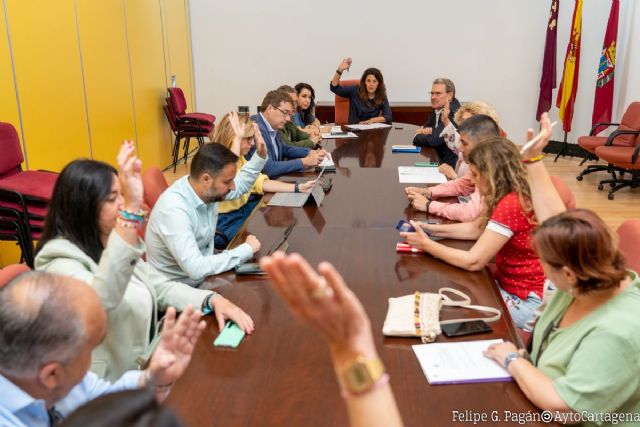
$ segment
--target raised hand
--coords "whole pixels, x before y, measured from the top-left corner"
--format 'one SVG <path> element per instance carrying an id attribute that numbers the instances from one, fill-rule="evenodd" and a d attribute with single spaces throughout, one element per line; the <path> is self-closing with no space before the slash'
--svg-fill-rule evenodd
<path id="1" fill-rule="evenodd" d="M 140 210 L 143 199 L 143 186 L 141 176 L 141 171 L 142 165 L 141 160 L 135 155 L 135 147 L 133 141 L 125 140 L 122 144 L 117 156 L 118 176 L 123 194 L 124 200 L 124 209 L 134 212 Z"/>
<path id="2" fill-rule="evenodd" d="M 268 154 L 266 144 L 260 130 L 258 125 L 254 122 L 254 138 L 256 147 L 256 151 L 261 158 L 266 158 Z"/>
<path id="3" fill-rule="evenodd" d="M 236 154 L 240 153 L 240 148 L 242 139 L 245 133 L 245 125 L 240 123 L 237 111 L 231 111 L 229 114 L 229 123 L 234 133 L 234 137 L 230 150 Z"/>
<path id="4" fill-rule="evenodd" d="M 442 122 L 445 126 L 448 126 L 450 122 L 449 116 L 450 112 L 450 102 L 451 101 L 447 100 L 444 107 L 443 111 L 440 117 Z"/>
<path id="5" fill-rule="evenodd" d="M 344 58 L 338 66 L 337 68 L 340 72 L 344 72 L 345 70 L 349 70 L 352 63 L 352 59 L 349 57 L 345 58 Z"/>
<path id="6" fill-rule="evenodd" d="M 167 309 L 159 343 L 150 360 L 148 369 L 150 381 L 156 386 L 168 387 L 180 378 L 188 366 L 197 341 L 205 327 L 205 323 L 201 318 L 201 313 L 189 305 L 182 313 L 177 322 L 175 308 L 171 307 Z"/>
<path id="7" fill-rule="evenodd" d="M 540 133 L 535 137 L 539 139 L 537 141 L 533 146 L 521 151 L 522 159 L 530 159 L 542 155 L 544 149 L 551 138 L 552 132 L 552 125 L 548 113 L 542 113 L 540 120 Z M 528 142 L 533 139 L 534 129 L 528 129 L 526 135 L 526 141 Z"/>

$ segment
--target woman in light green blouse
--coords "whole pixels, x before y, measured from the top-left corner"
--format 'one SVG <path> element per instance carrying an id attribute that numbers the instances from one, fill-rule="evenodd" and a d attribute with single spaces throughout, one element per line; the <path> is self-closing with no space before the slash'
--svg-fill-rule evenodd
<path id="1" fill-rule="evenodd" d="M 528 398 L 556 421 L 564 423 L 582 422 L 586 425 L 640 425 L 640 310 L 640 280 L 635 272 L 625 269 L 625 261 L 617 246 L 616 239 L 601 219 L 591 211 L 578 209 L 567 212 L 542 162 L 542 150 L 551 136 L 551 127 L 546 113 L 541 119 L 542 137 L 538 143 L 523 153 L 529 176 L 534 211 L 541 224 L 533 233 L 533 245 L 540 257 L 546 275 L 558 288 L 539 318 L 533 333 L 532 350 L 530 356 L 510 342 L 490 346 L 485 353 L 508 370 Z M 530 129 L 528 139 L 534 133 Z"/>

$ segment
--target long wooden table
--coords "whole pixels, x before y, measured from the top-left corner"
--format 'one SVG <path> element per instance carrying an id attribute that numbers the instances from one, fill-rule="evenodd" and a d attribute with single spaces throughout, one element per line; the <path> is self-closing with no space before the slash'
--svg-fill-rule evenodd
<path id="1" fill-rule="evenodd" d="M 295 218 L 297 222 L 289 238 L 289 253 L 300 252 L 313 264 L 326 260 L 334 264 L 362 302 L 370 318 L 378 350 L 387 368 L 400 411 L 407 426 L 443 426 L 466 423 L 454 421 L 454 411 L 458 411 L 458 417 L 498 416 L 504 419 L 504 411 L 523 413 L 538 412 L 513 382 L 429 386 L 411 347 L 420 340 L 409 338 L 384 338 L 381 332 L 389 298 L 410 294 L 417 290 L 436 292 L 443 286 L 458 288 L 471 296 L 474 303 L 502 308 L 504 318 L 492 324 L 493 333 L 463 337 L 457 340 L 501 338 L 514 341 L 517 337 L 489 271 L 469 273 L 424 255 L 397 254 L 394 247 L 400 239 L 394 227 L 399 219 L 425 219 L 425 213 L 415 212 L 408 204 L 398 180 L 397 166 L 436 159 L 431 149 L 418 154 L 391 153 L 391 144 L 410 143 L 416 126 L 396 123 L 392 129 L 365 131 L 355 140 L 329 140 L 324 144 L 332 153 L 338 170 L 333 176 L 333 187 L 326 195 L 321 207 L 288 208 L 282 207 L 261 207 L 256 210 L 241 233 L 251 232 L 263 242 L 258 258 L 266 252 Z M 216 319 L 208 315 L 208 327 L 197 346 L 191 365 L 174 389 L 168 403 L 189 426 L 345 426 L 348 421 L 325 344 L 318 334 L 294 320 L 265 277 L 237 277 L 230 272 L 208 279 L 204 286 L 218 291 L 247 311 L 256 323 L 256 332 L 245 339 L 237 350 L 214 349 L 212 342 L 217 335 Z M 444 309 L 441 318 L 460 317 L 460 310 Z M 442 241 L 452 246 L 469 247 L 471 242 Z M 451 340 L 440 335 L 438 341 Z"/>

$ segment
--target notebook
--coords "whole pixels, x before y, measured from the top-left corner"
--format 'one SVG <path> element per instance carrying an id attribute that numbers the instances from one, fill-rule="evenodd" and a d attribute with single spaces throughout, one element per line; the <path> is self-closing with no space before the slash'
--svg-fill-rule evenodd
<path id="1" fill-rule="evenodd" d="M 324 172 L 324 167 L 320 172 L 313 187 L 309 193 L 287 193 L 281 192 L 275 193 L 267 205 L 270 206 L 302 207 L 309 201 L 315 202 L 316 206 L 320 206 L 325 194 L 323 189 L 320 184 L 320 180 Z"/>

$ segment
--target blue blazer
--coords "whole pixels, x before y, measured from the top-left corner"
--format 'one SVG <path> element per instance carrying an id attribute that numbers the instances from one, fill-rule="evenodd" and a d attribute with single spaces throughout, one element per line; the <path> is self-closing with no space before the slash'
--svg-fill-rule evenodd
<path id="1" fill-rule="evenodd" d="M 251 119 L 257 123 L 267 147 L 268 153 L 268 159 L 264 167 L 263 171 L 268 177 L 273 179 L 285 174 L 293 172 L 300 172 L 304 170 L 304 166 L 301 159 L 307 156 L 310 150 L 307 148 L 291 146 L 283 143 L 276 132 L 275 141 L 278 148 L 278 155 L 276 156 L 267 125 L 260 114 L 251 116 Z M 245 157 L 249 160 L 255 151 L 255 146 Z"/>

